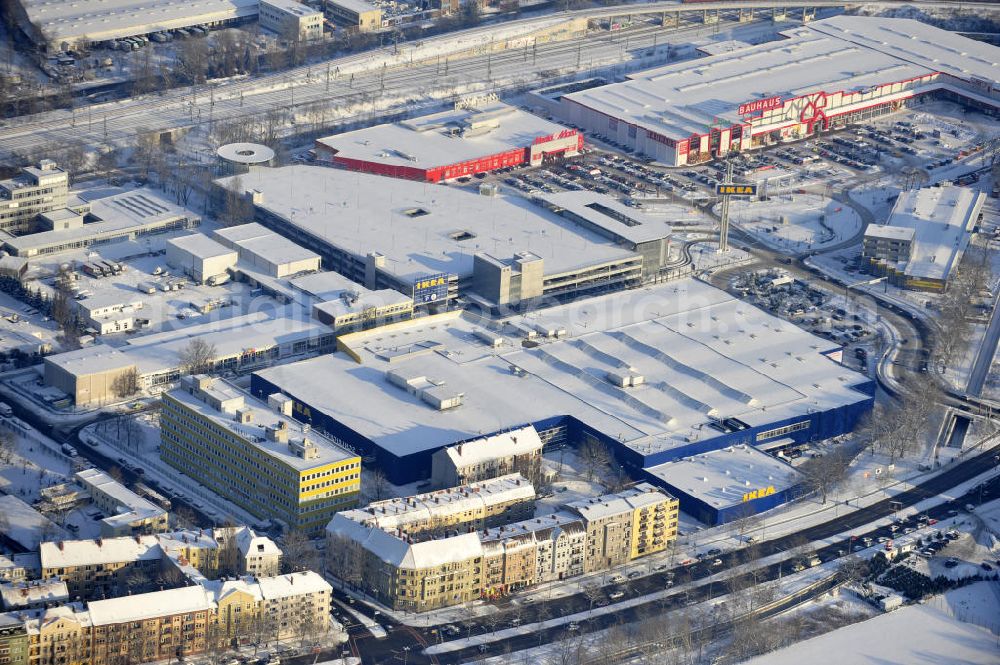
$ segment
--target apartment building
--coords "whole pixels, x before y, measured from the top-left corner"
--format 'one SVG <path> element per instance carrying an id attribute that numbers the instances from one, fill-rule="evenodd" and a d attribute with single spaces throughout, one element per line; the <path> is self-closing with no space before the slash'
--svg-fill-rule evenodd
<path id="1" fill-rule="evenodd" d="M 541 467 L 543 443 L 533 425 L 529 425 L 440 449 L 432 454 L 432 483 L 437 487 L 453 487 L 512 473 L 519 472 L 531 480 L 537 480 Z"/>
<path id="2" fill-rule="evenodd" d="M 318 432 L 292 418 L 292 401 L 279 394 L 271 395 L 266 404 L 243 393 L 225 381 L 204 376 L 192 376 L 183 378 L 180 388 L 164 395 L 161 422 L 162 437 L 161 454 L 165 462 L 262 519 L 275 519 L 291 528 L 312 532 L 320 531 L 337 511 L 347 509 L 356 504 L 360 488 L 361 461 L 359 457 Z"/>
<path id="3" fill-rule="evenodd" d="M 0 181 L 0 230 L 16 234 L 31 231 L 37 217 L 44 212 L 67 207 L 69 177 L 67 173 L 61 169 L 51 160 L 42 160 L 37 167 L 27 167 L 16 177 L 6 180 Z"/>
<path id="4" fill-rule="evenodd" d="M 648 483 L 642 483 L 621 492 L 567 503 L 566 509 L 582 517 L 586 525 L 587 536 L 584 572 L 613 568 L 633 559 L 665 549 L 668 543 L 676 538 L 678 519 L 678 500 Z"/>
<path id="5" fill-rule="evenodd" d="M 515 473 L 489 480 L 402 498 L 395 498 L 371 503 L 367 506 L 345 513 L 349 518 L 363 524 L 385 530 L 398 530 L 412 536 L 424 534 L 439 534 L 449 530 L 478 530 L 527 518 L 533 514 L 536 495 L 533 485 L 519 474 Z"/>
<path id="6" fill-rule="evenodd" d="M 244 526 L 222 527 L 212 530 L 184 530 L 154 535 L 51 542 L 42 543 L 39 549 L 41 579 L 57 579 L 66 583 L 70 597 L 88 599 L 115 595 L 125 577 L 133 573 L 151 581 L 161 578 L 168 567 L 176 568 L 186 575 L 194 575 L 200 579 L 217 574 L 224 565 L 236 569 L 226 573 L 263 577 L 276 575 L 280 569 L 282 552 L 272 540 Z"/>
<path id="7" fill-rule="evenodd" d="M 0 665 L 28 665 L 28 661 L 30 645 L 30 640 L 23 620 L 18 613 L 11 612 L 0 614 Z"/>
<path id="8" fill-rule="evenodd" d="M 43 542 L 38 546 L 42 579 L 58 578 L 67 584 L 70 597 L 94 598 L 113 594 L 120 584 L 123 577 L 132 572 L 150 579 L 154 578 L 159 567 L 162 554 L 158 539 L 152 535 L 131 537 L 51 542 Z"/>
<path id="9" fill-rule="evenodd" d="M 89 492 L 92 501 L 107 517 L 101 520 L 101 533 L 103 537 L 111 537 L 144 534 L 162 533 L 169 530 L 168 512 L 161 507 L 138 495 L 100 469 L 93 468 L 75 473 L 75 480 Z"/>
<path id="10" fill-rule="evenodd" d="M 465 602 L 479 597 L 496 597 L 542 582 L 563 579 L 595 570 L 607 569 L 665 548 L 677 536 L 677 500 L 645 482 L 625 491 L 595 499 L 569 503 L 553 514 L 463 533 L 469 525 L 460 523 L 443 530 L 413 531 L 391 519 L 383 521 L 363 509 L 338 513 L 327 527 L 327 550 L 331 555 L 328 571 L 393 608 L 408 611 L 423 611 Z"/>
<path id="11" fill-rule="evenodd" d="M 5 610 L 25 609 L 43 607 L 66 602 L 69 598 L 68 589 L 66 583 L 54 577 L 53 579 L 29 580 L 7 583 L 0 583 L 0 597 Z"/>

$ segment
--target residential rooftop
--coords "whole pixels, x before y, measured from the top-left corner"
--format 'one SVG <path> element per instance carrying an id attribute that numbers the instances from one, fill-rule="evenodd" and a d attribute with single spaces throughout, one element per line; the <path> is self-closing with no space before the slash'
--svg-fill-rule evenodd
<path id="1" fill-rule="evenodd" d="M 654 505 L 674 498 L 663 490 L 648 483 L 640 483 L 632 487 L 617 493 L 608 494 L 596 497 L 582 499 L 565 504 L 567 509 L 577 512 L 589 521 L 599 520 L 608 517 L 632 512 L 635 510 Z"/>
<path id="2" fill-rule="evenodd" d="M 511 502 L 533 501 L 536 495 L 532 484 L 518 473 L 514 473 L 461 486 L 405 497 L 373 502 L 366 507 L 340 513 L 360 523 L 386 530 L 400 529 L 405 532 L 408 525 L 418 522 L 431 521 L 486 508 Z"/>
<path id="3" fill-rule="evenodd" d="M 446 449 L 446 453 L 456 468 L 460 468 L 479 465 L 495 459 L 525 454 L 534 451 L 542 450 L 543 444 L 535 427 L 531 425 L 507 430 L 485 437 L 475 439 L 456 444 Z"/>

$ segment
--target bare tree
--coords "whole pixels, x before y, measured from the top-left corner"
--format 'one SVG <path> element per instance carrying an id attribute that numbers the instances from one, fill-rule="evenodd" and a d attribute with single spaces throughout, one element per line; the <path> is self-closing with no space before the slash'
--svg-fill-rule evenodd
<path id="1" fill-rule="evenodd" d="M 200 84 L 205 82 L 209 66 L 208 47 L 205 40 L 186 40 L 181 43 L 177 52 L 175 73 L 177 77 L 191 84 Z"/>
<path id="2" fill-rule="evenodd" d="M 798 467 L 798 471 L 802 474 L 805 488 L 809 491 L 819 495 L 822 505 L 826 503 L 830 492 L 846 480 L 848 473 L 850 458 L 842 448 L 837 448 L 824 455 L 811 457 Z"/>
<path id="3" fill-rule="evenodd" d="M 283 539 L 282 546 L 283 555 L 281 560 L 282 572 L 287 573 L 308 570 L 318 570 L 320 566 L 319 550 L 306 534 L 296 529 L 288 532 Z"/>
<path id="4" fill-rule="evenodd" d="M 237 528 L 232 519 L 227 518 L 223 527 L 215 529 L 216 539 L 219 544 L 218 549 L 218 566 L 217 573 L 218 577 L 237 576 L 242 572 L 241 555 L 236 536 Z"/>
<path id="5" fill-rule="evenodd" d="M 585 474 L 588 481 L 593 480 L 597 470 L 610 464 L 610 456 L 606 446 L 594 438 L 588 438 L 579 448 L 579 455 L 585 467 Z"/>
<path id="6" fill-rule="evenodd" d="M 139 375 L 138 371 L 134 366 L 121 373 L 113 379 L 111 387 L 113 393 L 120 398 L 126 398 L 136 394 L 139 390 Z"/>
<path id="7" fill-rule="evenodd" d="M 182 374 L 201 374 L 208 373 L 214 367 L 214 363 L 217 353 L 215 345 L 200 338 L 195 337 L 179 352 L 179 367 Z"/>
<path id="8" fill-rule="evenodd" d="M 16 439 L 13 433 L 3 428 L 0 432 L 0 463 L 5 465 L 10 464 L 13 459 L 16 452 Z"/>
<path id="9" fill-rule="evenodd" d="M 389 494 L 389 489 L 390 485 L 384 472 L 379 467 L 375 467 L 365 474 L 368 480 L 367 487 L 368 501 L 379 501 L 386 498 Z"/>

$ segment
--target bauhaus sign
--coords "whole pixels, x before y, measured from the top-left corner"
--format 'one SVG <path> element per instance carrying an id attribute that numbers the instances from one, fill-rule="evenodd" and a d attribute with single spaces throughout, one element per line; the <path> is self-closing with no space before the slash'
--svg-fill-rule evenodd
<path id="1" fill-rule="evenodd" d="M 741 104 L 738 108 L 738 115 L 746 115 L 762 111 L 770 110 L 782 106 L 782 99 L 779 95 L 765 99 L 758 100 Z"/>
<path id="2" fill-rule="evenodd" d="M 757 192 L 757 186 L 750 184 L 718 184 L 716 187 L 716 194 L 719 196 L 756 196 Z"/>
<path id="3" fill-rule="evenodd" d="M 772 495 L 776 493 L 774 486 L 767 486 L 769 487 L 756 489 L 743 494 L 742 499 L 743 502 L 748 502 L 757 499 Z"/>

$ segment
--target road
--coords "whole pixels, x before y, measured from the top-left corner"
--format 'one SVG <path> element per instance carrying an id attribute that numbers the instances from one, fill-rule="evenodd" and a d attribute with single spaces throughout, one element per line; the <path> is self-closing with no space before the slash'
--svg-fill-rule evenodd
<path id="1" fill-rule="evenodd" d="M 572 42 L 537 43 L 534 47 L 468 56 L 460 60 L 434 59 L 358 73 L 351 77 L 335 73 L 373 55 L 368 53 L 329 62 L 330 80 L 325 65 L 313 65 L 281 73 L 218 85 L 176 89 L 137 99 L 92 106 L 72 111 L 60 110 L 16 119 L 0 130 L 0 158 L 21 154 L 43 153 L 48 147 L 80 144 L 88 147 L 133 139 L 137 132 L 200 126 L 216 122 L 321 104 L 335 110 L 354 109 L 359 112 L 391 106 L 394 101 L 401 109 L 409 102 L 456 89 L 491 89 L 498 81 L 511 88 L 539 85 L 563 72 L 581 71 L 623 63 L 649 49 L 670 42 L 688 42 L 698 34 L 733 29 L 738 35 L 772 30 L 770 23 L 737 24 L 733 22 L 717 26 L 686 23 L 675 29 L 643 24 L 615 32 L 594 31 Z"/>
<path id="2" fill-rule="evenodd" d="M 950 510 L 1000 494 L 1000 478 L 994 478 L 982 491 L 974 489 L 962 496 L 948 496 L 948 489 L 997 466 L 997 452 L 989 451 L 965 461 L 893 497 L 792 534 L 760 543 L 755 554 L 760 557 L 784 553 L 804 542 L 835 538 L 848 531 L 856 537 L 892 537 L 893 533 L 888 527 L 872 528 L 872 522 L 891 516 L 898 510 L 929 498 L 941 497 L 948 502 L 925 512 L 935 519 L 946 518 Z M 477 646 L 432 656 L 420 652 L 425 645 L 437 641 L 433 629 L 416 630 L 382 618 L 381 622 L 390 629 L 388 637 L 378 641 L 359 629 L 352 634 L 353 652 L 367 664 L 399 663 L 398 656 L 406 651 L 409 663 L 452 663 L 465 662 L 483 655 Z M 581 632 L 590 632 L 625 622 L 637 621 L 684 607 L 690 603 L 726 595 L 730 587 L 724 582 L 711 580 L 662 599 L 579 621 Z M 509 604 L 496 623 L 492 620 L 472 619 L 461 625 L 463 635 L 485 635 L 508 626 L 516 616 L 526 622 L 536 620 L 539 615 L 550 618 L 588 611 L 592 603 L 582 593 L 550 601 L 540 600 L 530 606 L 530 611 Z M 713 567 L 708 561 L 677 567 L 633 580 L 623 587 L 627 598 L 634 598 L 666 589 L 669 575 L 678 584 L 702 579 L 746 562 L 746 549 L 721 554 L 722 566 Z M 565 627 L 553 627 L 542 630 L 490 642 L 487 654 L 493 655 L 530 648 L 571 636 Z M 856 544 L 852 539 L 839 539 L 816 551 L 826 561 L 848 555 Z M 757 581 L 773 579 L 790 572 L 790 562 L 794 557 L 790 555 L 758 572 Z"/>
<path id="3" fill-rule="evenodd" d="M 1000 300 L 1000 293 L 993 301 L 993 309 L 990 320 L 969 376 L 966 392 L 971 396 L 980 397 L 987 377 L 991 368 L 1000 338 Z"/>

